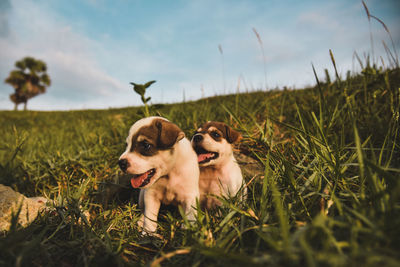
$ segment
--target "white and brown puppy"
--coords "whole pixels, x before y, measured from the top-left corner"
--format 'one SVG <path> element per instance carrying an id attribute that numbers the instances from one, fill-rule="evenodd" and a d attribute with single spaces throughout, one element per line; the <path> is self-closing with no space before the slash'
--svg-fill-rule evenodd
<path id="1" fill-rule="evenodd" d="M 241 170 L 234 157 L 232 147 L 232 143 L 239 141 L 241 137 L 240 133 L 234 130 L 222 122 L 207 122 L 202 125 L 197 130 L 191 140 L 192 145 L 197 154 L 200 171 L 199 187 L 200 191 L 200 203 L 203 208 L 209 209 L 221 204 L 220 201 L 211 195 L 229 197 L 231 197 L 237 194 L 243 183 L 243 179 Z M 241 199 L 246 195 L 246 187 L 241 193 Z"/>
<path id="2" fill-rule="evenodd" d="M 166 119 L 161 117 L 149 117 L 140 120 L 133 124 L 129 131 L 129 135 L 126 140 L 127 144 L 126 150 L 121 156 L 119 160 L 119 165 L 122 171 L 131 175 L 131 185 L 135 188 L 141 188 L 139 199 L 139 206 L 143 211 L 144 215 L 139 223 L 145 233 L 155 233 L 157 225 L 157 217 L 161 203 L 168 204 L 181 205 L 188 219 L 193 221 L 195 214 L 196 199 L 199 197 L 199 189 L 198 185 L 199 177 L 199 170 L 196 153 L 192 149 L 190 142 L 179 127 Z"/>

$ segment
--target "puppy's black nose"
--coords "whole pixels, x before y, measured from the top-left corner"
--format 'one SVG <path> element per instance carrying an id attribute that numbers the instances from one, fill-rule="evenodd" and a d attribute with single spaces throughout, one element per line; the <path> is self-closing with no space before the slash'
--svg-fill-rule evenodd
<path id="1" fill-rule="evenodd" d="M 121 159 L 118 161 L 118 165 L 119 165 L 121 170 L 125 172 L 127 169 L 129 165 L 128 161 L 125 159 Z"/>
<path id="2" fill-rule="evenodd" d="M 193 141 L 194 143 L 198 143 L 202 141 L 203 140 L 203 136 L 201 134 L 197 134 L 193 136 Z"/>

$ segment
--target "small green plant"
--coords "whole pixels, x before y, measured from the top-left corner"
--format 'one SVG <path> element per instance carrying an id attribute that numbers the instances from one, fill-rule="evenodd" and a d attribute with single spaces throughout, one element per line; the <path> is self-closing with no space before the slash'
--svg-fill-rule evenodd
<path id="1" fill-rule="evenodd" d="M 155 79 L 144 84 L 137 84 L 132 82 L 129 84 L 133 85 L 133 90 L 142 97 L 141 98 L 141 99 L 144 105 L 144 110 L 145 108 L 144 114 L 146 117 L 150 116 L 149 106 L 148 103 L 151 99 L 151 97 L 147 97 L 146 99 L 145 95 L 146 89 L 156 82 Z"/>

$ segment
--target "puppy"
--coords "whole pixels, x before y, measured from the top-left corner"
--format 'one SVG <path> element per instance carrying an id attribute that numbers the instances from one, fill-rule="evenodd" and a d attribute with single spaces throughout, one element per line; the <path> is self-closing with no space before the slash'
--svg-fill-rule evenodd
<path id="1" fill-rule="evenodd" d="M 166 119 L 161 117 L 149 117 L 140 120 L 133 124 L 126 139 L 127 145 L 126 150 L 121 156 L 118 163 L 122 171 L 131 175 L 131 183 L 132 187 L 141 189 L 139 196 L 139 206 L 143 211 L 144 215 L 139 222 L 140 227 L 143 229 L 144 233 L 155 233 L 157 225 L 157 217 L 161 203 L 168 204 L 181 205 L 186 215 L 189 220 L 194 220 L 195 216 L 195 212 L 196 200 L 199 196 L 199 170 L 196 153 L 192 149 L 190 142 L 179 127 Z"/>
<path id="2" fill-rule="evenodd" d="M 197 154 L 200 171 L 199 187 L 200 191 L 200 203 L 202 208 L 209 209 L 221 204 L 219 200 L 210 195 L 221 196 L 236 196 L 243 183 L 243 179 L 241 170 L 234 157 L 232 149 L 232 144 L 240 140 L 241 136 L 239 132 L 235 131 L 225 124 L 221 122 L 207 122 L 202 125 L 197 130 L 192 138 L 191 143 Z M 243 188 L 241 198 L 243 199 L 246 193 L 246 188 Z"/>

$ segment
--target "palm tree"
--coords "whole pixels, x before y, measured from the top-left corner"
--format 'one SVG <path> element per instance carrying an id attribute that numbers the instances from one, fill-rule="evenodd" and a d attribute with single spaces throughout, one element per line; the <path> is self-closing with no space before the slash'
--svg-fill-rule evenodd
<path id="1" fill-rule="evenodd" d="M 24 103 L 24 110 L 26 110 L 28 100 L 38 95 L 46 92 L 46 87 L 50 86 L 51 83 L 50 78 L 46 72 L 47 68 L 46 64 L 42 60 L 37 60 L 31 57 L 26 57 L 21 60 L 16 62 L 15 65 L 17 69 L 10 72 L 10 75 L 5 79 L 5 83 L 7 83 L 14 87 L 15 93 L 10 95 L 11 101 L 15 103 L 15 110 L 17 110 L 19 104 Z"/>

